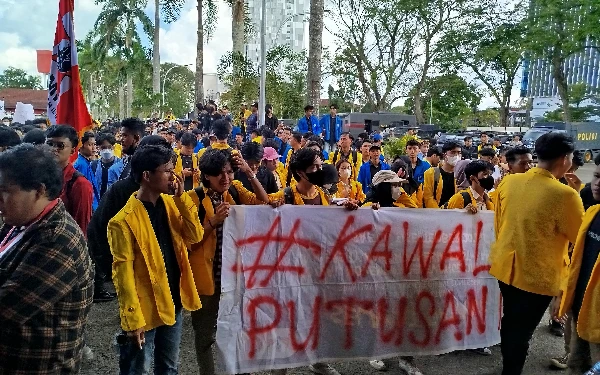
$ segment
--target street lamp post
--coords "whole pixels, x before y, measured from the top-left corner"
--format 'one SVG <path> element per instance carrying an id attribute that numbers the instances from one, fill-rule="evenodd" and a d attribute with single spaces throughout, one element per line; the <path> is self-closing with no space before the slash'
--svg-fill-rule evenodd
<path id="1" fill-rule="evenodd" d="M 260 125 L 261 127 L 265 125 L 265 121 L 266 115 L 265 111 L 266 105 L 266 0 L 262 0 L 261 9 L 261 63 L 260 82 L 259 103 Z"/>
<path id="2" fill-rule="evenodd" d="M 178 67 L 188 67 L 194 65 L 192 64 L 187 64 L 183 65 L 177 65 L 173 66 L 169 69 L 166 72 L 163 79 L 162 94 L 162 106 L 166 105 L 165 104 L 165 92 L 166 80 L 169 73 L 172 70 Z"/>

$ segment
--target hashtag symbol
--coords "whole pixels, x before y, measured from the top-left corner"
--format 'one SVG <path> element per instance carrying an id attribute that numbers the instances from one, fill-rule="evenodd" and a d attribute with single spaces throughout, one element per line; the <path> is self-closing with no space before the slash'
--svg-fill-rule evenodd
<path id="1" fill-rule="evenodd" d="M 321 247 L 316 243 L 304 238 L 297 237 L 297 232 L 301 223 L 300 219 L 295 221 L 290 232 L 287 236 L 280 234 L 281 218 L 277 217 L 266 234 L 253 236 L 240 240 L 235 243 L 238 248 L 242 246 L 249 245 L 259 244 L 259 250 L 254 262 L 251 266 L 242 267 L 241 272 L 249 272 L 246 288 L 252 288 L 256 285 L 257 272 L 262 271 L 267 271 L 266 275 L 259 283 L 259 287 L 265 287 L 269 285 L 270 281 L 276 272 L 292 272 L 301 275 L 305 273 L 305 268 L 302 266 L 294 266 L 281 263 L 290 249 L 295 245 L 311 251 L 316 256 L 321 255 Z M 263 256 L 268 246 L 274 244 L 281 244 L 281 250 L 274 264 L 263 263 Z M 232 267 L 233 272 L 240 271 L 237 264 Z"/>

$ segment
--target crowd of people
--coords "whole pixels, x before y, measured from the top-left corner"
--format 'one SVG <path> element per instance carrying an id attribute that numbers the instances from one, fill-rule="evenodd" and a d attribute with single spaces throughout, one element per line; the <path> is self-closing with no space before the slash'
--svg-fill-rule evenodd
<path id="1" fill-rule="evenodd" d="M 85 340 L 85 326 L 92 303 L 118 300 L 121 330 L 118 336 L 120 374 L 146 374 L 153 365 L 156 374 L 176 374 L 182 333 L 183 310 L 191 311 L 198 365 L 201 375 L 214 375 L 213 345 L 219 307 L 223 227 L 233 205 L 298 205 L 341 206 L 348 210 L 367 208 L 460 209 L 475 214 L 481 211 L 495 211 L 495 242 L 490 252 L 491 275 L 497 278 L 503 299 L 501 342 L 504 375 L 521 375 L 532 335 L 550 306 L 554 330 L 564 330 L 566 355 L 552 360 L 556 366 L 580 375 L 600 359 L 600 267 L 596 267 L 600 250 L 600 166 L 596 170 L 592 183 L 584 186 L 573 172 L 582 165 L 568 136 L 552 132 L 539 138 L 533 151 L 516 144 L 509 147 L 493 144 L 485 134 L 477 147 L 468 136 L 463 145 L 449 141 L 439 148 L 410 129 L 403 155 L 384 155 L 381 135 L 363 133 L 356 137 L 344 131 L 335 106 L 319 120 L 309 105 L 293 130 L 277 120 L 267 105 L 267 125 L 257 127 L 257 103 L 248 112 L 243 105 L 237 117 L 218 113 L 213 102 L 201 111 L 199 119 L 188 124 L 128 118 L 78 135 L 71 126 L 37 124 L 21 134 L 7 126 L 0 127 L 0 209 L 4 223 L 0 235 L 0 374 L 41 374 L 78 373 L 83 358 L 93 355 Z M 339 372 L 327 363 L 313 363 L 309 369 L 318 374 L 335 375 Z M 422 374 L 410 357 L 401 357 L 400 368 L 410 375 Z M 377 359 L 369 362 L 376 370 L 385 370 L 386 362 Z M 111 275 L 116 294 L 105 287 Z M 489 348 L 479 348 L 476 352 L 490 356 Z"/>

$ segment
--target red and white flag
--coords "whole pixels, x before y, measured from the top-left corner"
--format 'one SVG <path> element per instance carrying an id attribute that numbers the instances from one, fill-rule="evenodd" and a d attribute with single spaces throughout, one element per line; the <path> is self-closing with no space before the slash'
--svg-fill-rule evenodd
<path id="1" fill-rule="evenodd" d="M 47 115 L 51 124 L 70 125 L 76 129 L 79 134 L 92 126 L 92 119 L 87 108 L 83 94 L 80 80 L 73 18 L 74 0 L 59 0 L 59 10 L 50 70 L 48 90 L 48 106 Z"/>

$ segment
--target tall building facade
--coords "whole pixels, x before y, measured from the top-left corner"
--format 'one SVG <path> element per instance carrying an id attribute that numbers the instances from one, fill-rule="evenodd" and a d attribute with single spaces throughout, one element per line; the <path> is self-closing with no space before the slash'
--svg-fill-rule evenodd
<path id="1" fill-rule="evenodd" d="M 552 75 L 552 67 L 550 62 L 542 59 L 534 59 L 532 60 L 526 59 L 523 64 L 523 73 L 521 85 L 521 97 L 554 97 L 558 96 L 558 90 Z M 600 51 L 596 48 L 588 48 L 576 54 L 575 54 L 568 59 L 565 64 L 565 74 L 569 85 L 580 83 L 585 83 L 588 88 L 588 93 L 597 92 L 600 88 Z"/>
<path id="2" fill-rule="evenodd" d="M 295 52 L 301 52 L 305 47 L 305 21 L 307 21 L 310 8 L 310 0 L 266 0 L 266 43 L 267 51 L 273 47 L 278 46 L 288 46 Z M 260 33 L 261 27 L 261 10 L 262 0 L 248 0 L 248 8 L 251 21 L 254 27 L 254 33 L 249 36 L 245 49 L 246 58 L 255 64 L 259 65 L 261 53 Z"/>

